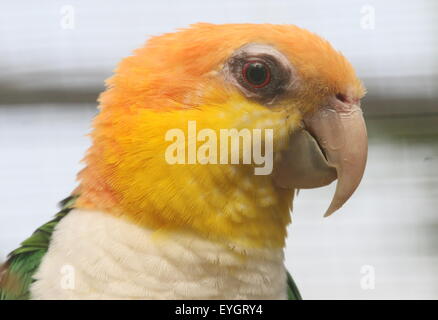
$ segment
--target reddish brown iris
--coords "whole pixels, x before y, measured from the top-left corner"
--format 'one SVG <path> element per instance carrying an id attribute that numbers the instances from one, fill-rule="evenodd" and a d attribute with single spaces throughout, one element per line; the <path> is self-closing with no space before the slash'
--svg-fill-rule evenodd
<path id="1" fill-rule="evenodd" d="M 261 88 L 265 86 L 270 83 L 271 77 L 270 70 L 268 66 L 264 63 L 259 61 L 249 61 L 244 64 L 242 71 L 242 74 L 245 81 L 251 86 L 255 88 Z"/>

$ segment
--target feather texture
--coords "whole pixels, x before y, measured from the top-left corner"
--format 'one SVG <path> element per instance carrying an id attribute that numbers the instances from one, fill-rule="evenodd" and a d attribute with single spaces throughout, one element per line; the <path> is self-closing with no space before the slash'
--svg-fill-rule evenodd
<path id="1" fill-rule="evenodd" d="M 29 288 L 33 281 L 33 276 L 37 270 L 44 256 L 48 250 L 52 234 L 56 226 L 72 209 L 77 196 L 70 196 L 60 203 L 61 209 L 52 220 L 38 228 L 31 236 L 22 242 L 20 247 L 10 253 L 7 261 L 2 267 L 2 271 L 0 274 L 0 300 L 23 300 L 29 298 Z"/>
<path id="2" fill-rule="evenodd" d="M 0 300 L 21 300 L 30 298 L 30 288 L 35 282 L 35 276 L 46 254 L 50 248 L 50 244 L 54 230 L 59 223 L 70 211 L 74 209 L 74 204 L 77 197 L 73 196 L 68 198 L 61 203 L 62 207 L 61 211 L 56 215 L 54 219 L 37 229 L 32 235 L 22 243 L 20 247 L 11 253 L 7 262 L 3 267 L 3 271 L 1 276 L 0 295 Z M 289 273 L 287 271 L 287 298 L 293 300 L 302 299 Z M 110 280 L 106 285 L 111 286 Z M 256 283 L 255 287 L 259 286 Z"/>

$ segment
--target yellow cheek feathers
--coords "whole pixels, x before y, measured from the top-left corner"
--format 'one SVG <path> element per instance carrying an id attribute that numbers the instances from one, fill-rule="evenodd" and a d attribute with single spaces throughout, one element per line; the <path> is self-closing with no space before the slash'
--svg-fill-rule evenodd
<path id="1" fill-rule="evenodd" d="M 272 128 L 274 133 L 274 150 L 281 149 L 289 134 L 289 129 L 298 126 L 298 114 L 286 118 L 283 112 L 275 112 L 251 102 L 237 94 L 225 104 L 211 104 L 196 109 L 159 112 L 147 109 L 141 109 L 134 113 L 126 113 L 119 109 L 103 110 L 94 121 L 95 129 L 92 134 L 93 146 L 86 158 L 87 167 L 79 176 L 81 181 L 79 207 L 99 209 L 128 218 L 138 224 L 161 231 L 180 230 L 194 231 L 217 241 L 230 241 L 248 246 L 261 247 L 283 247 L 286 234 L 286 227 L 290 220 L 291 192 L 274 188 L 270 175 L 254 175 L 254 165 L 210 164 L 169 164 L 165 158 L 166 150 L 171 143 L 165 140 L 166 132 L 176 128 L 186 131 L 188 122 L 195 120 L 198 131 L 207 128 L 216 131 L 227 128 L 248 129 Z M 198 148 L 203 144 L 198 141 Z"/>

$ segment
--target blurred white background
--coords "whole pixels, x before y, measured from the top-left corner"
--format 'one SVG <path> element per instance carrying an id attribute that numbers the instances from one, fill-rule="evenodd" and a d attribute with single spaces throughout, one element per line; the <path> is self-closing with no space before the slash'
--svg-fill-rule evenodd
<path id="1" fill-rule="evenodd" d="M 363 103 L 370 137 L 370 151 L 367 171 L 358 191 L 342 210 L 329 219 L 321 219 L 334 191 L 334 185 L 321 189 L 301 192 L 296 200 L 292 225 L 289 232 L 286 263 L 306 299 L 438 299 L 438 2 L 431 0 L 415 1 L 270 1 L 246 0 L 213 2 L 197 0 L 183 1 L 29 1 L 2 1 L 0 10 L 0 260 L 21 241 L 56 212 L 56 203 L 69 194 L 76 185 L 75 176 L 81 166 L 79 162 L 89 142 L 85 135 L 89 132 L 91 119 L 96 112 L 96 97 L 119 60 L 144 43 L 149 36 L 169 32 L 196 22 L 228 23 L 232 22 L 297 24 L 324 36 L 352 62 L 370 92 Z"/>

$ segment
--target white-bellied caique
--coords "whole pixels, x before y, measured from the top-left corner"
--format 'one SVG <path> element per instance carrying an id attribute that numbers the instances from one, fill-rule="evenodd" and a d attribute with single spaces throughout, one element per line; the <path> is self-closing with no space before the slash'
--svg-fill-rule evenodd
<path id="1" fill-rule="evenodd" d="M 323 187 L 337 179 L 337 188 L 326 215 L 333 213 L 349 199 L 362 178 L 367 156 L 367 135 L 360 105 L 365 89 L 346 58 L 321 37 L 293 25 L 241 24 L 218 25 L 201 23 L 179 31 L 151 38 L 144 46 L 122 61 L 99 99 L 100 111 L 93 123 L 92 144 L 85 158 L 85 168 L 78 174 L 79 186 L 63 204 L 63 208 L 53 220 L 41 227 L 10 254 L 2 272 L 0 295 L 2 299 L 298 299 L 300 295 L 284 265 L 284 246 L 295 189 Z"/>

